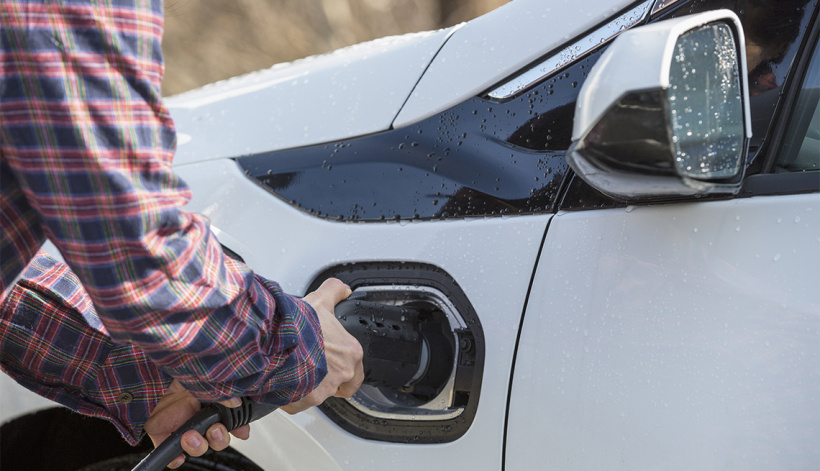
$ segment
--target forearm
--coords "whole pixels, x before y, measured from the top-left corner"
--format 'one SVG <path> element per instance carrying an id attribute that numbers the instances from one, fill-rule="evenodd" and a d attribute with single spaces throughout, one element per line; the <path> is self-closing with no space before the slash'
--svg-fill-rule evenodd
<path id="1" fill-rule="evenodd" d="M 133 345 L 117 345 L 110 338 L 85 290 L 67 266 L 40 252 L 24 272 L 23 278 L 0 305 L 0 363 L 6 372 L 29 389 L 81 413 L 110 420 L 130 443 L 136 443 L 141 435 L 144 423 L 173 378 L 140 349 Z M 208 402 L 232 397 L 249 396 L 260 402 L 284 405 L 300 399 L 318 383 L 324 371 L 321 344 L 300 339 L 305 332 L 319 332 L 311 317 L 300 314 L 293 317 L 292 328 L 280 323 L 279 328 L 294 329 L 296 344 L 285 349 L 257 373 L 244 377 L 237 370 L 216 382 L 204 376 L 191 375 L 188 368 L 180 368 L 186 387 L 195 397 Z M 302 304 L 295 304 L 294 309 L 299 310 Z M 314 368 L 305 365 L 323 364 Z M 285 340 L 280 340 L 279 345 L 284 347 Z"/>
<path id="2" fill-rule="evenodd" d="M 54 242 L 85 287 L 108 334 L 118 343 L 132 343 L 199 397 L 210 400 L 254 393 L 267 401 L 286 403 L 312 389 L 324 375 L 321 334 L 313 310 L 279 291 L 278 286 L 261 279 L 243 264 L 227 262 L 204 217 L 182 211 L 191 194 L 186 185 L 173 174 L 171 161 L 176 140 L 172 121 L 160 98 L 162 14 L 160 2 L 114 1 L 104 8 L 91 1 L 33 2 L 18 0 L 0 3 L 0 51 L 15 51 L 1 56 L 0 80 L 12 85 L 0 89 L 0 135 L 3 159 L 37 216 L 44 235 Z"/>
<path id="3" fill-rule="evenodd" d="M 244 396 L 250 396 L 261 402 L 284 405 L 299 399 L 311 391 L 319 383 L 326 373 L 321 327 L 313 309 L 301 300 L 282 292 L 278 284 L 253 275 L 248 292 L 225 306 L 214 309 L 210 315 L 167 335 L 160 329 L 155 330 L 152 337 L 159 342 L 145 349 L 147 354 L 180 382 L 198 399 L 212 401 Z M 233 269 L 237 262 L 226 261 L 227 269 Z"/>

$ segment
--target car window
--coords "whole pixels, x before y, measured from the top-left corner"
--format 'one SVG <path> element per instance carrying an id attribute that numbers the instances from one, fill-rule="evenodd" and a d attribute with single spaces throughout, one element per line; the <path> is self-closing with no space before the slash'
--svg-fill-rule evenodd
<path id="1" fill-rule="evenodd" d="M 775 165 L 774 171 L 779 173 L 786 172 L 798 172 L 820 169 L 820 48 L 815 45 L 814 52 L 807 71 L 792 114 L 789 118 L 789 122 L 781 150 Z"/>

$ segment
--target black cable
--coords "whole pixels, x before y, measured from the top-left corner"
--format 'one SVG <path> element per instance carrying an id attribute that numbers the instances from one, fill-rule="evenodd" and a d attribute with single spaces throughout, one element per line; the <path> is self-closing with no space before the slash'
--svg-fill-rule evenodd
<path id="1" fill-rule="evenodd" d="M 184 433 L 190 430 L 195 430 L 204 436 L 211 425 L 221 423 L 230 431 L 263 417 L 276 410 L 276 406 L 258 404 L 247 398 L 242 398 L 242 404 L 235 408 L 229 408 L 219 404 L 211 404 L 205 407 L 198 412 L 182 426 L 168 437 L 156 448 L 143 459 L 132 471 L 161 471 L 178 456 L 182 453 L 181 438 Z"/>

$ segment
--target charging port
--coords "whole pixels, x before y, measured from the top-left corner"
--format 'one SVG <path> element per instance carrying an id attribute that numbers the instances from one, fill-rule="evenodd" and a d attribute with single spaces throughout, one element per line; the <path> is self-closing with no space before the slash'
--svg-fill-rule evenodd
<path id="1" fill-rule="evenodd" d="M 365 351 L 365 383 L 357 394 L 349 401 L 353 406 L 374 417 L 392 419 L 421 420 L 440 420 L 445 417 L 456 417 L 463 408 L 454 407 L 457 341 L 456 331 L 464 329 L 464 323 L 455 309 L 439 291 L 431 287 L 390 285 L 386 286 L 367 286 L 356 289 L 347 305 L 337 307 L 337 315 L 345 326 L 362 344 Z"/>
<path id="2" fill-rule="evenodd" d="M 437 443 L 452 441 L 464 434 L 471 424 L 477 408 L 483 364 L 483 332 L 473 309 L 466 297 L 452 278 L 438 268 L 429 265 L 412 263 L 348 264 L 325 272 L 313 284 L 317 286 L 328 277 L 337 277 L 353 288 L 351 299 L 337 306 L 337 317 L 362 344 L 365 351 L 366 384 L 350 399 L 329 398 L 321 407 L 324 413 L 340 426 L 361 437 L 394 442 Z"/>

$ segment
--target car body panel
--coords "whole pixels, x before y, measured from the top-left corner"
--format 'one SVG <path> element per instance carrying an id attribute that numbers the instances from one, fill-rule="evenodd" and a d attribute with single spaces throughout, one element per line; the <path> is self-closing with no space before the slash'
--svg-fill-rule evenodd
<path id="1" fill-rule="evenodd" d="M 550 225 L 524 322 L 511 394 L 506 470 L 530 469 L 533 462 L 544 462 L 542 469 L 813 469 L 820 461 L 820 335 L 820 194 L 806 194 L 557 214 Z M 532 446 L 532 437 L 538 436 L 539 446 Z"/>
<path id="2" fill-rule="evenodd" d="M 371 469 L 376 455 L 380 464 L 386 459 L 394 470 L 415 470 L 432 462 L 442 469 L 499 469 L 501 461 L 505 407 L 516 336 L 533 267 L 550 215 L 540 215 L 509 218 L 482 218 L 429 222 L 342 223 L 314 217 L 294 208 L 245 176 L 234 161 L 218 160 L 183 166 L 178 169 L 179 176 L 191 183 L 194 197 L 188 208 L 209 217 L 222 242 L 241 256 L 260 274 L 280 282 L 287 293 L 302 294 L 318 274 L 330 266 L 365 261 L 425 262 L 441 268 L 452 276 L 470 300 L 481 321 L 488 353 L 485 362 L 478 410 L 470 430 L 460 439 L 447 444 L 421 445 L 387 443 L 361 439 L 341 429 L 316 409 L 287 418 L 319 442 L 317 453 L 329 453 L 343 469 Z M 235 447 L 266 469 L 277 469 L 279 457 L 270 451 L 276 441 L 290 434 L 289 429 L 264 426 L 267 444 L 237 442 Z M 259 230 L 263 221 L 276 221 L 271 232 Z M 300 449 L 292 459 L 297 463 L 299 454 L 312 452 Z M 300 464 L 292 469 L 313 470 L 308 466 Z"/>
<path id="3" fill-rule="evenodd" d="M 247 441 L 232 440 L 232 447 L 241 450 L 245 456 L 253 456 L 254 462 L 263 469 L 267 470 L 308 471 L 339 471 L 350 469 L 348 463 L 338 462 L 314 436 L 307 432 L 303 426 L 296 424 L 289 415 L 282 411 L 276 411 L 253 424 L 250 437 Z"/>
<path id="4" fill-rule="evenodd" d="M 484 17 L 453 29 L 372 43 L 217 84 L 168 100 L 180 133 L 175 169 L 193 190 L 193 199 L 186 209 L 207 215 L 218 238 L 262 276 L 278 281 L 286 291 L 300 296 L 327 267 L 360 262 L 422 262 L 442 268 L 458 282 L 479 316 L 487 344 L 478 413 L 464 437 L 442 444 L 390 443 L 363 439 L 339 427 L 317 408 L 291 417 L 279 411 L 253 425 L 251 440 L 232 444 L 264 469 L 310 470 L 385 469 L 693 469 L 816 469 L 820 459 L 820 293 L 820 193 L 619 207 L 563 172 L 578 84 L 600 54 L 595 52 L 502 104 L 476 96 L 635 3 L 598 1 L 576 4 L 535 0 L 517 0 Z M 472 116 L 481 138 L 466 143 L 485 150 L 490 139 L 550 164 L 534 177 L 554 177 L 556 197 L 528 215 L 455 217 L 417 221 L 339 222 L 336 214 L 312 214 L 273 194 L 243 172 L 232 157 L 355 138 L 414 123 L 443 111 Z M 7 380 L 1 384 L 4 416 L 19 404 L 21 414 L 49 404 Z M 784 93 L 787 73 L 803 38 L 791 39 L 789 55 L 778 65 L 778 95 Z M 660 14 L 672 16 L 715 7 L 714 3 L 677 1 Z M 418 157 L 449 131 L 432 126 L 421 141 Z M 785 111 L 770 105 L 761 113 L 762 129 Z M 308 178 L 322 198 L 329 198 L 326 186 Z M 815 0 L 801 24 L 816 20 Z M 380 190 L 402 198 L 397 186 L 383 185 Z M 467 156 L 454 165 L 453 174 L 470 163 Z M 29 395 L 9 405 L 7 394 Z M 327 89 L 342 99 L 329 102 Z M 559 206 L 579 211 L 552 212 Z M 502 165 L 498 178 L 512 171 Z"/>
<path id="5" fill-rule="evenodd" d="M 32 392 L 17 383 L 6 374 L 0 374 L 0 425 L 20 416 L 34 412 L 38 410 L 54 407 L 55 403 Z"/>
<path id="6" fill-rule="evenodd" d="M 385 38 L 342 49 L 332 53 L 301 60 L 220 82 L 166 100 L 178 132 L 178 144 L 174 163 L 180 165 L 200 161 L 313 144 L 387 130 L 418 80 L 449 34 L 450 29 Z"/>
<path id="7" fill-rule="evenodd" d="M 394 128 L 400 128 L 420 121 L 450 108 L 489 89 L 511 75 L 597 25 L 604 22 L 635 2 L 620 0 L 597 0 L 584 2 L 581 15 L 577 4 L 569 2 L 552 2 L 540 0 L 516 0 L 467 23 L 456 31 L 439 52 L 412 93 L 393 124 Z"/>

